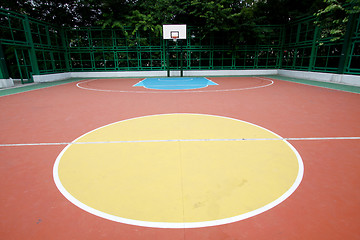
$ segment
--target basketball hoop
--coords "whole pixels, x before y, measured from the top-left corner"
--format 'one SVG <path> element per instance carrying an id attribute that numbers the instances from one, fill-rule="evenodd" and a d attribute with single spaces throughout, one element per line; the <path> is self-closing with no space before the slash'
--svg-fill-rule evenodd
<path id="1" fill-rule="evenodd" d="M 177 40 L 179 39 L 183 40 L 187 39 L 187 31 L 186 24 L 164 24 L 163 27 L 163 39 L 166 40 L 170 40 L 172 39 L 175 43 L 176 46 L 171 46 L 176 48 L 178 48 L 178 45 Z M 167 76 L 170 77 L 170 53 L 168 41 L 166 41 L 167 52 L 166 57 L 167 55 L 166 60 Z M 183 41 L 180 41 L 180 76 L 183 77 Z"/>
<path id="2" fill-rule="evenodd" d="M 172 38 L 175 43 L 179 37 L 179 31 L 171 31 L 170 34 L 171 39 Z"/>

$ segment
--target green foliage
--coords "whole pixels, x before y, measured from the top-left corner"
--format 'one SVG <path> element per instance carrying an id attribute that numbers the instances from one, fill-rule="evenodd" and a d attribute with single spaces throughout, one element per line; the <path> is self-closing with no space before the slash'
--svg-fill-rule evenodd
<path id="1" fill-rule="evenodd" d="M 101 14 L 101 3 L 95 0 L 25 0 L 0 0 L 0 8 L 16 12 L 21 14 L 25 14 L 36 19 L 44 21 L 60 26 L 68 26 L 72 27 L 81 26 L 89 26 L 94 24 L 98 19 Z"/>
<path id="2" fill-rule="evenodd" d="M 137 31 L 151 31 L 157 35 L 161 34 L 161 29 L 163 24 L 185 24 L 199 28 L 198 34 L 205 38 L 210 35 L 221 35 L 227 40 L 227 44 L 235 46 L 248 43 L 253 44 L 265 39 L 266 28 L 259 27 L 258 24 L 283 24 L 294 18 L 305 14 L 309 14 L 309 11 L 314 11 L 321 0 L 213 0 L 209 1 L 195 0 L 143 0 L 131 1 L 105 0 L 103 10 L 104 18 L 98 22 L 104 27 L 122 28 L 127 36 L 134 36 Z M 130 32 L 125 32 L 125 26 L 131 27 L 134 31 Z M 125 1 L 127 5 L 120 8 L 114 6 L 124 4 Z"/>
<path id="3" fill-rule="evenodd" d="M 319 10 L 314 14 L 318 19 L 314 22 L 321 28 L 320 37 L 323 39 L 330 38 L 331 41 L 337 41 L 344 37 L 346 30 L 346 26 L 348 22 L 350 14 L 355 14 L 360 13 L 360 0 L 348 0 L 344 1 L 336 0 L 323 0 L 327 5 L 323 8 Z"/>
<path id="4" fill-rule="evenodd" d="M 259 23 L 264 24 L 284 24 L 292 20 L 302 17 L 311 15 L 319 9 L 325 6 L 324 5 L 323 0 L 266 0 L 264 1 L 259 1 L 256 5 L 256 15 L 261 16 L 259 19 Z"/>
<path id="5" fill-rule="evenodd" d="M 156 36 L 161 36 L 162 24 L 185 24 L 199 28 L 197 34 L 204 38 L 210 35 L 222 36 L 229 44 L 235 47 L 244 44 L 254 44 L 259 42 L 266 41 L 267 28 L 258 25 L 279 24 L 284 24 L 297 17 L 311 14 L 319 9 L 324 0 L 212 0 L 208 1 L 198 0 L 104 0 L 100 1 L 94 0 L 0 0 L 0 7 L 28 15 L 34 18 L 58 25 L 71 27 L 99 25 L 103 27 L 109 27 L 121 29 L 126 37 L 130 39 L 136 39 L 137 32 L 150 32 Z M 340 5 L 334 0 L 325 0 L 329 7 L 317 13 L 322 16 L 329 12 L 336 12 Z M 334 29 L 328 34 L 341 34 L 342 29 Z M 352 11 L 360 10 L 358 4 Z M 347 0 L 355 2 L 359 0 Z"/>

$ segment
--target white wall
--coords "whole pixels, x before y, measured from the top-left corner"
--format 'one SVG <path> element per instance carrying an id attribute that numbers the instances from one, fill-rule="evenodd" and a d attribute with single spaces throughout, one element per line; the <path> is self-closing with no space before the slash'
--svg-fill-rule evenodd
<path id="1" fill-rule="evenodd" d="M 0 79 L 0 88 L 4 88 L 13 87 L 14 85 L 14 83 L 12 79 Z"/>
<path id="2" fill-rule="evenodd" d="M 184 76 L 243 76 L 262 75 L 274 75 L 278 74 L 276 69 L 262 70 L 258 69 L 260 70 L 194 70 L 184 71 Z M 178 72 L 178 76 L 180 76 L 180 71 L 176 71 Z"/>
<path id="3" fill-rule="evenodd" d="M 112 72 L 74 72 L 62 73 L 43 75 L 33 75 L 34 82 L 48 82 L 66 79 L 71 78 L 93 78 L 130 77 L 167 77 L 167 71 L 114 71 Z M 192 71 L 183 71 L 184 76 L 234 76 L 257 75 L 276 75 L 278 70 L 202 70 L 196 71 L 190 70 Z M 171 71 L 170 76 L 180 76 L 180 71 Z"/>
<path id="4" fill-rule="evenodd" d="M 105 77 L 103 78 L 116 77 L 166 77 L 167 72 L 165 71 L 114 71 L 112 72 L 71 72 L 71 77 L 88 78 L 98 78 Z"/>
<path id="5" fill-rule="evenodd" d="M 360 86 L 360 76 L 352 75 L 338 74 L 314 72 L 311 72 L 275 69 L 268 70 L 188 70 L 183 72 L 183 77 L 190 76 L 243 76 L 266 75 L 277 75 L 308 80 L 327 82 L 356 86 Z M 114 71 L 112 72 L 73 72 L 42 75 L 33 75 L 34 82 L 48 82 L 67 79 L 70 78 L 103 78 L 130 77 L 139 77 L 143 78 L 148 77 L 167 77 L 167 71 Z M 180 71 L 171 71 L 171 76 L 180 76 Z"/>
<path id="6" fill-rule="evenodd" d="M 54 81 L 63 80 L 71 78 L 71 73 L 55 73 L 55 74 L 37 75 L 33 75 L 33 78 L 34 82 L 38 83 L 41 82 L 50 82 Z"/>
<path id="7" fill-rule="evenodd" d="M 309 80 L 319 81 L 324 82 L 328 82 L 342 84 L 356 86 L 360 86 L 360 76 L 355 75 L 337 74 L 330 73 L 310 72 L 303 71 L 283 70 L 278 70 L 278 75 L 283 76 L 302 79 Z"/>

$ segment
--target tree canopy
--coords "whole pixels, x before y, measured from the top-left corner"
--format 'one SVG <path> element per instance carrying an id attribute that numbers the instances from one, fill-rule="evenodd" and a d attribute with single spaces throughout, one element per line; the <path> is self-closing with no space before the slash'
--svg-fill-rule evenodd
<path id="1" fill-rule="evenodd" d="M 314 14 L 318 19 L 314 22 L 322 27 L 321 38 L 331 38 L 331 41 L 336 41 L 342 38 L 345 34 L 348 22 L 349 22 L 349 18 L 352 14 L 356 14 L 360 13 L 360 0 L 324 0 L 325 3 L 327 3 L 326 7 L 319 10 Z"/>
<path id="2" fill-rule="evenodd" d="M 0 0 L 0 7 L 9 10 L 28 15 L 34 18 L 58 25 L 71 27 L 86 26 L 96 26 L 120 28 L 131 27 L 136 31 L 140 30 L 151 31 L 160 35 L 162 24 L 186 24 L 197 27 L 201 30 L 203 35 L 214 33 L 230 33 L 237 36 L 238 40 L 255 36 L 255 25 L 283 24 L 302 16 L 308 16 L 314 14 L 324 19 L 327 12 L 335 12 L 348 1 L 359 8 L 359 0 L 234 0 L 213 0 L 209 1 L 195 0 L 105 0 L 101 1 L 95 0 L 17 0 L 10 1 L 6 0 Z M 346 21 L 346 14 L 334 14 L 338 17 L 327 21 Z M 338 33 L 342 33 L 339 29 Z"/>
<path id="3" fill-rule="evenodd" d="M 180 23 L 203 27 L 211 31 L 216 31 L 220 29 L 230 29 L 239 24 L 253 22 L 257 24 L 281 24 L 288 20 L 299 16 L 312 14 L 317 11 L 323 2 L 323 0 L 215 0 L 208 1 L 196 0 L 105 0 L 101 1 L 95 0 L 15 0 L 11 1 L 5 0 L 0 0 L 0 7 L 9 10 L 28 15 L 34 18 L 60 25 L 71 26 L 103 25 L 107 26 L 130 25 L 139 25 L 151 27 L 159 24 Z"/>

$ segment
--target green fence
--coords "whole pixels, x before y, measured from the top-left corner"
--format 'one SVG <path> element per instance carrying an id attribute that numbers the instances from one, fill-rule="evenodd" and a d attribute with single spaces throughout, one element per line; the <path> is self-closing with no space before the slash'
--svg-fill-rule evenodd
<path id="1" fill-rule="evenodd" d="M 164 41 L 160 35 L 156 37 L 150 33 L 138 31 L 135 36 L 129 37 L 125 36 L 124 30 L 116 29 L 86 28 L 66 29 L 66 41 L 68 58 L 70 59 L 70 71 L 81 71 L 134 70 L 138 71 L 145 70 L 166 70 L 167 54 L 169 52 L 169 60 L 171 69 L 178 69 L 182 64 L 185 70 L 214 69 L 243 69 L 276 68 L 280 67 L 279 54 L 281 50 L 281 37 L 285 27 L 279 26 L 268 26 L 270 32 L 268 40 L 273 44 L 231 47 L 226 45 L 222 45 L 221 36 L 212 36 L 208 38 L 203 38 L 199 34 L 196 28 L 188 27 L 188 40 L 178 40 L 176 43 L 172 41 Z M 180 58 L 182 48 L 184 58 Z M 127 30 L 131 33 L 131 29 L 125 29 Z"/>
<path id="2" fill-rule="evenodd" d="M 207 70 L 284 69 L 353 74 L 360 74 L 360 16 L 351 16 L 347 34 L 343 39 L 334 42 L 329 39 L 319 39 L 321 29 L 314 24 L 314 18 L 310 17 L 294 21 L 287 25 L 269 26 L 259 26 L 259 30 L 264 37 L 259 41 L 246 45 L 232 46 L 226 45 L 226 36 L 216 34 L 204 38 L 197 28 L 189 26 L 186 40 L 166 41 L 150 32 L 138 31 L 135 35 L 127 34 L 133 30 L 129 28 L 119 29 L 103 29 L 98 27 L 78 28 L 74 29 L 58 27 L 26 16 L 0 9 L 0 46 L 2 50 L 0 74 L 3 78 L 21 78 L 23 83 L 32 81 L 31 75 L 81 71 L 124 71 L 167 70 L 167 61 L 171 69 L 178 69 L 182 66 L 184 70 Z"/>
<path id="3" fill-rule="evenodd" d="M 359 59 L 360 35 L 359 29 L 360 20 L 359 16 L 351 16 L 349 22 L 347 32 L 344 38 L 339 41 L 333 41 L 329 38 L 319 38 L 322 29 L 314 25 L 314 18 L 307 18 L 295 21 L 286 26 L 286 33 L 284 47 L 284 55 L 281 68 L 286 69 L 313 71 L 353 74 L 360 74 L 360 63 Z"/>

